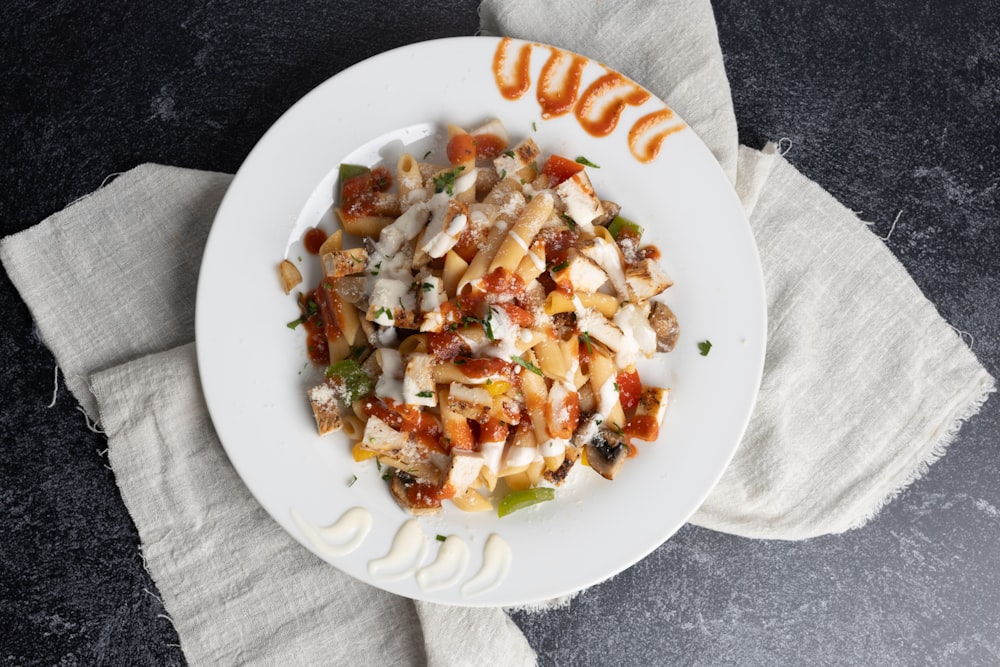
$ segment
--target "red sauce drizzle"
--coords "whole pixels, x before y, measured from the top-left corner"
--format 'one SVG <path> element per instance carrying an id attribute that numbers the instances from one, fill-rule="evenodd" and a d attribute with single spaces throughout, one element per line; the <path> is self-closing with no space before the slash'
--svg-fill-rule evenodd
<path id="1" fill-rule="evenodd" d="M 553 48 L 551 55 L 541 70 L 536 94 L 538 102 L 542 110 L 542 118 L 547 119 L 568 113 L 576 101 L 582 74 L 587 62 L 585 58 Z M 569 58 L 569 65 L 564 63 Z"/>
<path id="2" fill-rule="evenodd" d="M 494 55 L 493 64 L 493 72 L 498 87 L 504 98 L 511 100 L 516 100 L 525 94 L 530 88 L 530 74 L 529 70 L 531 49 L 531 43 L 526 43 L 521 46 L 513 62 L 509 63 L 512 40 L 505 37 L 501 41 Z"/>
<path id="3" fill-rule="evenodd" d="M 577 104 L 575 110 L 576 118 L 585 131 L 594 136 L 606 136 L 616 128 L 624 108 L 628 105 L 638 106 L 646 102 L 650 96 L 648 92 L 634 84 L 618 73 L 609 72 L 589 85 Z"/>
<path id="4" fill-rule="evenodd" d="M 654 134 L 653 130 L 656 126 L 674 117 L 673 110 L 666 108 L 646 115 L 639 119 L 629 131 L 628 144 L 631 152 L 636 159 L 644 163 L 650 162 L 656 158 L 663 142 L 668 136 L 685 128 L 685 124 L 681 123 L 669 126 Z"/>

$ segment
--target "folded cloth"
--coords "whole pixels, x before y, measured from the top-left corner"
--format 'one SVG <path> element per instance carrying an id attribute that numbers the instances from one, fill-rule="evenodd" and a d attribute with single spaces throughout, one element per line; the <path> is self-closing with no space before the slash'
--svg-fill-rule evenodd
<path id="1" fill-rule="evenodd" d="M 238 480 L 213 432 L 200 393 L 192 351 L 195 288 L 204 240 L 230 176 L 154 165 L 142 165 L 32 228 L 2 241 L 0 258 L 32 312 L 42 338 L 54 353 L 69 387 L 90 415 L 100 417 L 109 437 L 109 456 L 124 498 L 138 528 L 149 567 L 175 623 L 188 661 L 199 663 L 479 663 L 482 655 L 501 656 L 504 664 L 530 664 L 535 658 L 523 637 L 500 610 L 445 607 L 407 601 L 358 584 L 300 548 L 269 519 Z M 711 9 L 705 0 L 625 1 L 598 7 L 570 0 L 483 2 L 483 31 L 553 43 L 610 64 L 668 101 L 705 140 L 737 187 L 757 237 L 768 291 L 769 345 L 760 400 L 741 448 L 723 479 L 694 518 L 701 525 L 745 535 L 794 539 L 843 530 L 862 523 L 941 453 L 959 425 L 995 387 L 992 380 L 875 236 L 856 218 L 774 152 L 740 148 Z"/>
<path id="2" fill-rule="evenodd" d="M 573 0 L 485 0 L 480 9 L 482 32 L 553 44 L 603 62 L 640 83 L 669 104 L 701 136 L 735 184 L 758 244 L 767 293 L 768 339 L 764 375 L 756 407 L 740 447 L 716 488 L 690 521 L 705 527 L 757 538 L 798 539 L 839 532 L 862 525 L 944 453 L 964 419 L 976 413 L 996 384 L 954 330 L 941 318 L 896 259 L 858 217 L 780 157 L 771 144 L 760 151 L 738 146 L 736 122 L 711 7 L 703 0 L 637 0 L 615 3 L 580 3 Z"/>
<path id="3" fill-rule="evenodd" d="M 231 176 L 148 164 L 124 173 L 106 186 L 28 230 L 2 240 L 0 258 L 32 312 L 43 339 L 55 355 L 69 387 L 91 417 L 99 418 L 108 438 L 108 455 L 124 500 L 139 532 L 146 563 L 177 629 L 186 658 L 192 664 L 476 664 L 483 655 L 502 655 L 510 665 L 535 664 L 534 653 L 516 626 L 501 609 L 448 607 L 403 599 L 356 581 L 299 546 L 256 502 L 230 464 L 212 426 L 199 384 L 193 342 L 193 317 L 198 270 L 207 233 Z"/>

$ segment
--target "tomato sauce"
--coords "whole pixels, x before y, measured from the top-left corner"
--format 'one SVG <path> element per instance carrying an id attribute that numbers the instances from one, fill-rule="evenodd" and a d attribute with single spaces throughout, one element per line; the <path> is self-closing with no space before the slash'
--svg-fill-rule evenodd
<path id="1" fill-rule="evenodd" d="M 462 354 L 468 355 L 470 351 L 460 336 L 451 332 L 443 331 L 445 332 L 428 332 L 426 339 L 429 353 L 433 355 L 438 361 L 448 361 Z"/>
<path id="2" fill-rule="evenodd" d="M 674 117 L 673 110 L 666 108 L 642 117 L 631 128 L 628 135 L 628 144 L 631 152 L 640 162 L 647 163 L 653 161 L 657 156 L 664 140 L 670 135 L 687 127 L 682 123 L 669 126 L 657 132 L 652 132 L 655 127 Z"/>
<path id="3" fill-rule="evenodd" d="M 369 172 L 358 175 L 348 179 L 341 186 L 341 209 L 344 215 L 350 219 L 371 215 L 377 212 L 378 193 L 385 192 L 391 188 L 393 180 L 391 174 L 385 167 L 379 166 Z"/>
<path id="4" fill-rule="evenodd" d="M 626 413 L 630 413 L 637 406 L 642 390 L 641 382 L 637 371 L 618 373 L 616 380 L 619 391 L 619 401 L 622 408 Z"/>
<path id="5" fill-rule="evenodd" d="M 639 106 L 650 100 L 650 93 L 620 74 L 611 71 L 592 82 L 580 97 L 582 77 L 587 65 L 586 58 L 551 47 L 551 54 L 540 72 L 536 96 L 544 120 L 567 114 L 571 110 L 582 128 L 593 136 L 607 136 L 616 129 L 626 105 Z M 494 53 L 492 68 L 495 81 L 500 92 L 506 99 L 517 100 L 531 88 L 530 61 L 533 44 L 522 44 L 515 54 L 513 42 L 510 38 L 503 38 Z M 659 130 L 655 129 L 673 116 L 673 112 L 666 108 L 641 117 L 630 130 L 628 140 L 630 151 L 639 162 L 650 162 L 656 158 L 663 142 L 667 137 L 686 127 L 682 122 Z"/>
<path id="6" fill-rule="evenodd" d="M 325 366 L 330 363 L 328 343 L 326 335 L 321 325 L 318 313 L 307 318 L 303 323 L 306 335 L 306 339 L 307 353 L 310 360 L 314 363 Z"/>
<path id="7" fill-rule="evenodd" d="M 489 133 L 481 133 L 474 136 L 477 160 L 486 161 L 492 160 L 498 156 L 506 147 L 506 143 L 499 136 Z"/>
<path id="8" fill-rule="evenodd" d="M 523 296 L 525 291 L 525 285 L 523 279 L 518 275 L 503 267 L 499 267 L 485 276 L 482 281 L 482 287 L 483 291 L 499 298 L 515 298 Z"/>
<path id="9" fill-rule="evenodd" d="M 548 178 L 548 183 L 549 187 L 554 187 L 576 174 L 584 169 L 583 165 L 575 161 L 553 154 L 547 159 L 542 171 Z"/>
<path id="10" fill-rule="evenodd" d="M 322 228 L 316 227 L 308 230 L 303 237 L 303 242 L 306 252 L 314 255 L 318 254 L 322 245 L 327 239 L 327 234 Z"/>
<path id="11" fill-rule="evenodd" d="M 463 374 L 472 379 L 483 379 L 500 375 L 507 376 L 512 376 L 512 364 L 502 359 L 496 358 L 477 358 L 460 356 L 454 359 L 454 363 L 460 366 Z"/>
<path id="12" fill-rule="evenodd" d="M 479 425 L 479 442 L 500 442 L 506 440 L 509 430 L 507 423 L 492 417 L 485 422 Z"/>
<path id="13" fill-rule="evenodd" d="M 568 113 L 573 107 L 580 87 L 581 77 L 587 61 L 581 56 L 553 48 L 551 55 L 541 70 L 536 96 L 542 111 L 542 118 L 547 119 Z"/>
<path id="14" fill-rule="evenodd" d="M 624 428 L 624 433 L 627 438 L 633 438 L 649 442 L 654 441 L 658 438 L 659 432 L 659 425 L 656 420 L 652 415 L 639 415 L 628 419 Z"/>
<path id="15" fill-rule="evenodd" d="M 512 49 L 513 43 L 510 38 L 502 38 L 494 55 L 492 68 L 495 80 L 501 93 L 506 99 L 513 100 L 518 99 L 528 91 L 531 85 L 529 68 L 532 45 L 528 43 L 523 44 L 514 56 L 509 53 Z"/>
<path id="16" fill-rule="evenodd" d="M 422 509 L 439 508 L 442 500 L 454 497 L 456 491 L 451 487 L 447 485 L 440 488 L 427 482 L 414 482 L 404 486 L 407 498 L 411 507 Z"/>
<path id="17" fill-rule="evenodd" d="M 446 149 L 446 154 L 450 164 L 455 165 L 466 164 L 475 160 L 477 150 L 475 140 L 470 134 L 457 134 L 449 140 Z"/>
<path id="18" fill-rule="evenodd" d="M 594 136 L 599 137 L 608 135 L 616 128 L 622 113 L 627 105 L 639 106 L 649 100 L 650 94 L 618 73 L 610 72 L 591 83 L 577 104 L 575 110 L 576 118 L 585 131 Z"/>

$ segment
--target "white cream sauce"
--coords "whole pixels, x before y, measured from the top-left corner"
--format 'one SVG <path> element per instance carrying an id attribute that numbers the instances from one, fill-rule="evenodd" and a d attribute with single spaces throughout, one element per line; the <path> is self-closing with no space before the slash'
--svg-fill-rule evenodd
<path id="1" fill-rule="evenodd" d="M 310 544 L 317 550 L 327 555 L 335 557 L 346 555 L 354 551 L 366 538 L 372 527 L 372 516 L 368 510 L 360 507 L 356 507 L 346 511 L 335 523 L 325 527 L 316 527 L 309 522 L 296 510 L 292 508 L 290 513 L 294 522 Z"/>
<path id="2" fill-rule="evenodd" d="M 448 536 L 441 545 L 436 558 L 434 562 L 416 572 L 416 581 L 422 590 L 428 592 L 450 587 L 456 584 L 466 571 L 469 560 L 469 548 L 464 541 L 456 536 Z"/>
<path id="3" fill-rule="evenodd" d="M 509 572 L 512 559 L 512 552 L 506 541 L 496 534 L 491 534 L 484 547 L 483 562 L 481 567 L 477 573 L 462 585 L 461 590 L 463 596 L 470 597 L 493 590 L 501 584 Z"/>
<path id="4" fill-rule="evenodd" d="M 369 561 L 368 566 L 369 575 L 375 580 L 389 581 L 401 579 L 413 574 L 421 564 L 427 555 L 428 549 L 427 539 L 423 532 L 417 519 L 410 519 L 404 523 L 396 533 L 389 551 L 384 557 Z"/>

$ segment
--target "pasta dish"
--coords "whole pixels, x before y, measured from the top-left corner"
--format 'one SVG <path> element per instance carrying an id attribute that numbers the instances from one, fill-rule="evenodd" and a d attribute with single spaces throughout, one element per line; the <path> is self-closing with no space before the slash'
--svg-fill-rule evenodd
<path id="1" fill-rule="evenodd" d="M 446 499 L 466 511 L 496 510 L 501 515 L 551 497 L 575 465 L 585 465 L 608 480 L 615 477 L 626 459 L 638 455 L 637 442 L 656 440 L 667 408 L 667 388 L 644 385 L 635 367 L 640 358 L 672 350 L 678 335 L 677 318 L 658 297 L 671 285 L 656 247 L 642 242 L 643 227 L 620 215 L 622 206 L 598 197 L 587 174 L 600 167 L 586 159 L 544 154 L 530 137 L 512 145 L 503 123 L 495 119 L 470 131 L 451 124 L 443 156 L 403 154 L 392 168 L 341 164 L 336 214 L 342 227 L 328 236 L 319 227 L 309 231 L 303 241 L 323 266 L 320 284 L 296 295 L 301 316 L 288 326 L 305 330 L 309 357 L 326 370 L 324 380 L 306 392 L 321 436 L 338 430 L 350 438 L 354 460 L 375 459 L 399 505 L 416 515 L 437 512 Z M 289 259 L 278 267 L 286 294 L 301 283 L 301 274 Z"/>

